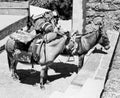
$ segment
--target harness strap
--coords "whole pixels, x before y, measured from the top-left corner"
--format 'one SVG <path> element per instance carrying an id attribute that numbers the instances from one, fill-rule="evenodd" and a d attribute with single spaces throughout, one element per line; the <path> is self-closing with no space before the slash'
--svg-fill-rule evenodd
<path id="1" fill-rule="evenodd" d="M 43 45 L 44 50 L 44 52 L 43 50 L 44 56 L 42 57 L 45 57 L 44 60 L 45 58 L 45 63 L 46 61 L 46 52 L 45 48 L 46 50 L 45 45 L 46 47 L 45 39 L 42 39 L 40 43 L 39 43 L 37 48 L 36 53 L 39 59 L 37 59 L 37 62 L 40 63 L 41 58 L 40 58 L 42 47 Z"/>
<path id="2" fill-rule="evenodd" d="M 41 27 L 41 28 L 45 30 L 50 24 L 49 22 L 46 22 L 42 24 Z"/>
<path id="3" fill-rule="evenodd" d="M 37 55 L 39 56 L 42 46 L 44 42 L 44 40 L 42 40 L 38 46 L 36 52 Z"/>
<path id="4" fill-rule="evenodd" d="M 81 49 L 79 49 L 79 53 L 81 53 L 81 51 L 85 52 L 87 49 L 85 48 L 86 43 L 84 39 L 82 39 L 82 36 L 79 42 L 80 44 L 79 44 L 79 48 L 81 48 Z M 82 50 L 80 51 L 80 50 Z"/>

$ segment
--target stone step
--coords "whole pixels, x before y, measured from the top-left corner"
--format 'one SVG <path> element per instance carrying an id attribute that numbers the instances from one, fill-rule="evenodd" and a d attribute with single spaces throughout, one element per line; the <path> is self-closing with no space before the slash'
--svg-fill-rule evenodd
<path id="1" fill-rule="evenodd" d="M 80 86 L 73 85 L 71 84 L 67 89 L 64 94 L 65 96 L 73 96 L 73 95 L 76 95 L 79 94 L 82 88 Z M 74 98 L 76 98 L 75 96 Z M 68 97 L 68 98 L 70 98 Z M 67 98 L 67 97 L 66 97 Z"/>
<path id="2" fill-rule="evenodd" d="M 75 98 L 100 98 L 100 95 L 104 86 L 104 82 L 100 80 L 97 80 L 89 78 L 89 80 L 88 78 L 84 85 L 81 89 L 80 94 L 79 92 L 77 97 L 72 97 Z M 66 98 L 67 98 L 67 97 L 66 96 Z"/>
<path id="3" fill-rule="evenodd" d="M 83 87 L 82 88 L 78 87 L 80 86 L 70 85 L 66 91 L 64 92 L 66 93 L 64 93 L 57 91 L 51 94 L 49 98 L 100 98 L 100 95 L 103 88 L 104 82 L 100 80 L 97 80 L 89 78 L 88 80 L 87 78 L 87 80 Z"/>

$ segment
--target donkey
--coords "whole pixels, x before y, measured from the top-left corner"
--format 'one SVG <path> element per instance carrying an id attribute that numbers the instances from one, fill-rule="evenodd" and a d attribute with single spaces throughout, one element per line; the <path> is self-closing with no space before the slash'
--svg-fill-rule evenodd
<path id="1" fill-rule="evenodd" d="M 10 69 L 12 73 L 12 77 L 15 79 L 19 79 L 19 76 L 17 75 L 17 71 L 16 69 L 18 62 L 22 63 L 35 64 L 33 63 L 41 65 L 40 76 L 40 88 L 44 88 L 44 80 L 48 79 L 47 78 L 47 74 L 48 68 L 59 54 L 62 52 L 66 45 L 68 37 L 68 33 L 70 32 L 67 32 L 62 35 L 56 36 L 58 37 L 51 41 L 48 41 L 47 37 L 48 39 L 49 37 L 49 33 L 44 35 L 45 37 L 41 39 L 37 38 L 36 38 L 30 42 L 28 42 L 25 46 L 25 44 L 21 46 L 19 46 L 20 44 L 17 44 L 17 41 L 11 38 L 10 37 L 6 43 L 5 47 L 7 54 L 8 62 L 9 66 L 9 70 Z M 17 46 L 18 46 L 20 47 L 18 49 Z M 24 47 L 26 48 L 23 48 Z M 21 56 L 22 55 L 24 56 Z M 23 58 L 20 58 L 21 57 Z"/>
<path id="2" fill-rule="evenodd" d="M 107 33 L 103 29 L 101 25 L 97 25 L 98 30 L 92 31 L 94 32 L 89 32 L 84 34 L 80 34 L 79 31 L 77 31 L 72 35 L 70 40 L 68 44 L 67 43 L 65 50 L 63 51 L 67 51 L 68 56 L 69 55 L 73 55 L 73 56 L 77 55 L 79 58 L 78 70 L 82 67 L 84 62 L 84 57 L 86 53 L 87 55 L 87 52 L 91 49 L 97 44 L 99 43 L 102 47 L 103 46 L 107 51 L 110 47 L 110 43 Z"/>

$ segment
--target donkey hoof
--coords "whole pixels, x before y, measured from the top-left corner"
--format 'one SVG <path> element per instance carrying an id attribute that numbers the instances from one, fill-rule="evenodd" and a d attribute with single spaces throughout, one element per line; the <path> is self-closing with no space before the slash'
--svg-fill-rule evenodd
<path id="1" fill-rule="evenodd" d="M 19 76 L 16 74 L 13 75 L 12 73 L 12 76 L 14 80 L 19 80 Z"/>
<path id="2" fill-rule="evenodd" d="M 40 85 L 40 89 L 44 90 L 45 89 L 44 85 Z"/>
<path id="3" fill-rule="evenodd" d="M 35 70 L 30 70 L 32 71 L 29 73 L 34 74 L 37 72 Z"/>
<path id="4" fill-rule="evenodd" d="M 50 81 L 48 80 L 46 80 L 46 84 L 49 85 L 50 83 Z"/>
<path id="5" fill-rule="evenodd" d="M 45 89 L 43 82 L 40 82 L 40 89 L 43 89 L 41 90 Z"/>

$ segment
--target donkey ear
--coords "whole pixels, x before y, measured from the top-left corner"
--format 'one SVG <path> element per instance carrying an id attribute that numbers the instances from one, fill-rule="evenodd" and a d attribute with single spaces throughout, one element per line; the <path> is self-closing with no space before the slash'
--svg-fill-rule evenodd
<path id="1" fill-rule="evenodd" d="M 79 34 L 79 31 L 77 29 L 75 32 L 74 30 L 74 34 Z"/>
<path id="2" fill-rule="evenodd" d="M 31 18 L 35 17 L 34 16 L 34 14 L 32 14 Z"/>

